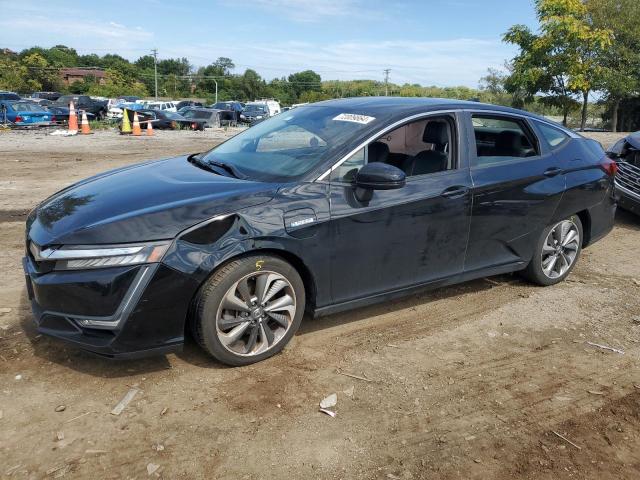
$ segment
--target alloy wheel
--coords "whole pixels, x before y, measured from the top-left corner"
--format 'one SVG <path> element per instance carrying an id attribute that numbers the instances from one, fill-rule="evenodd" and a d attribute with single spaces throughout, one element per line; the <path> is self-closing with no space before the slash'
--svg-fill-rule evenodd
<path id="1" fill-rule="evenodd" d="M 269 271 L 258 271 L 250 274 L 235 282 L 225 295 L 218 309 L 216 319 L 216 330 L 218 338 L 225 348 L 236 355 L 249 356 L 261 354 L 275 346 L 289 331 L 296 313 L 296 296 L 291 283 L 281 274 Z"/>
<path id="2" fill-rule="evenodd" d="M 541 258 L 542 266 L 542 270 L 548 278 L 555 279 L 564 275 L 572 266 L 576 258 L 578 252 L 581 239 L 579 230 L 576 224 L 570 220 L 564 220 L 553 227 L 547 236 L 543 245 Z"/>

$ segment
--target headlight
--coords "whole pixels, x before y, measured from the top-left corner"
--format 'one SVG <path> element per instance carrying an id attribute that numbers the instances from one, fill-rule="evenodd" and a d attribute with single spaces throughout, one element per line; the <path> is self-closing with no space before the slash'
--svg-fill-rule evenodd
<path id="1" fill-rule="evenodd" d="M 154 242 L 146 244 L 124 245 L 84 246 L 65 246 L 58 248 L 49 248 L 42 250 L 34 243 L 30 243 L 30 250 L 36 261 L 56 261 L 55 270 L 66 270 L 89 269 L 121 266 L 159 262 L 163 257 L 172 242 Z"/>
<path id="2" fill-rule="evenodd" d="M 264 117 L 262 116 L 256 116 L 256 119 L 261 119 Z"/>

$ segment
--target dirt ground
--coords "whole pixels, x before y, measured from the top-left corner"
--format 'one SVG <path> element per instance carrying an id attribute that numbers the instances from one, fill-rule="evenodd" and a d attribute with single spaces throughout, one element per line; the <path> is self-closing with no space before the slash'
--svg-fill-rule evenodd
<path id="1" fill-rule="evenodd" d="M 21 270 L 25 214 L 36 203 L 67 184 L 100 171 L 147 159 L 203 150 L 221 140 L 225 133 L 158 132 L 154 138 L 126 138 L 107 131 L 89 137 L 57 138 L 38 133 L 0 133 L 0 443 L 0 478 L 201 479 L 558 479 L 628 479 L 640 477 L 640 289 L 640 219 L 620 211 L 614 232 L 585 252 L 568 282 L 549 288 L 534 287 L 515 276 L 503 276 L 411 296 L 403 300 L 315 320 L 306 319 L 291 345 L 280 355 L 250 367 L 231 369 L 214 362 L 190 341 L 183 353 L 138 361 L 112 362 L 71 349 L 34 333 Z M 318 412 L 318 401 L 332 393 L 338 394 L 336 419 Z M 141 390 L 120 416 L 110 415 L 110 411 L 133 385 Z M 588 341 L 624 350 L 623 354 L 587 345 Z M 614 138 L 595 135 L 607 145 Z"/>

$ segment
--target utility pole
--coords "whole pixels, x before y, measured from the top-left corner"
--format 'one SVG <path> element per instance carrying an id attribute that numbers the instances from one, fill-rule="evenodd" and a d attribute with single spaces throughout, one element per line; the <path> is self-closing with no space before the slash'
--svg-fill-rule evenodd
<path id="1" fill-rule="evenodd" d="M 384 79 L 385 83 L 385 96 L 388 96 L 388 84 L 390 69 L 384 69 L 383 71 L 385 75 Z"/>
<path id="2" fill-rule="evenodd" d="M 154 47 L 151 51 L 154 57 L 154 69 L 155 89 L 155 100 L 159 99 L 158 98 L 158 89 L 157 68 L 157 55 L 158 51 Z"/>

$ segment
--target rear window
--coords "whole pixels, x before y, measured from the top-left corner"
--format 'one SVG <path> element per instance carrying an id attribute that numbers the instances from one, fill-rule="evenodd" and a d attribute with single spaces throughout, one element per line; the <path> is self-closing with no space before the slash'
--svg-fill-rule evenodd
<path id="1" fill-rule="evenodd" d="M 20 100 L 21 98 L 20 96 L 14 93 L 0 93 L 0 100 Z"/>
<path id="2" fill-rule="evenodd" d="M 23 112 L 28 111 L 35 112 L 39 112 L 43 110 L 41 107 L 33 103 L 29 102 L 17 102 L 12 105 L 14 110 Z"/>

